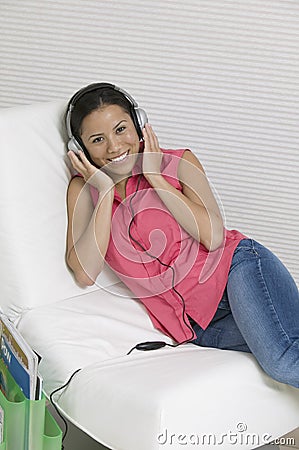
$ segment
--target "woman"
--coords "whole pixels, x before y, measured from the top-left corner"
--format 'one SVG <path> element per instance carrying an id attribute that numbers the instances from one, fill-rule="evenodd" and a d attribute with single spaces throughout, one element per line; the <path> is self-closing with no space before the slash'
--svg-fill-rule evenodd
<path id="1" fill-rule="evenodd" d="M 73 96 L 69 103 L 66 118 L 67 131 L 70 139 L 68 155 L 78 175 L 71 180 L 68 191 L 67 261 L 79 285 L 93 285 L 105 261 L 140 300 L 147 310 L 154 325 L 178 343 L 192 342 L 197 345 L 252 352 L 265 371 L 276 380 L 299 387 L 299 296 L 296 284 L 283 264 L 265 247 L 235 230 L 226 230 L 216 201 L 213 195 L 201 164 L 190 150 L 161 150 L 156 135 L 147 121 L 145 112 L 139 108 L 130 95 L 116 86 L 105 83 L 98 83 L 83 88 Z"/>

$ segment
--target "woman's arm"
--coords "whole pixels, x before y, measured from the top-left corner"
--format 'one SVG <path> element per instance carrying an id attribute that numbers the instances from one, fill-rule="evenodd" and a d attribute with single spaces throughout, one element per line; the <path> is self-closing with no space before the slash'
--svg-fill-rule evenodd
<path id="1" fill-rule="evenodd" d="M 204 245 L 210 251 L 216 250 L 221 244 L 223 240 L 223 222 L 220 211 L 202 166 L 193 153 L 189 151 L 185 152 L 180 162 L 178 170 L 178 177 L 182 185 L 182 193 L 174 187 L 161 175 L 160 166 L 163 155 L 160 149 L 157 138 L 150 126 L 146 125 L 144 132 L 144 163 L 143 167 L 144 175 L 157 193 L 165 205 L 180 225 L 193 237 Z"/>
<path id="2" fill-rule="evenodd" d="M 91 165 L 83 155 L 80 155 L 82 162 L 78 160 L 77 156 L 73 154 L 69 154 L 71 160 L 74 167 L 82 174 L 84 178 L 78 177 L 71 180 L 68 190 L 67 196 L 68 218 L 66 259 L 69 266 L 74 273 L 75 278 L 81 286 L 92 285 L 103 268 L 105 256 L 109 242 L 111 222 L 112 206 L 114 195 L 114 189 L 112 180 L 105 174 Z M 93 205 L 88 184 L 91 184 L 99 190 L 99 198 L 95 208 Z"/>

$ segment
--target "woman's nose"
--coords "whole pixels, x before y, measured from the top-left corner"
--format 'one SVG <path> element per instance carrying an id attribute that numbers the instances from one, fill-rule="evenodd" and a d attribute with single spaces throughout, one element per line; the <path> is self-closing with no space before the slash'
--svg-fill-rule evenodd
<path id="1" fill-rule="evenodd" d="M 108 147 L 108 152 L 111 153 L 116 153 L 120 151 L 121 147 L 121 143 L 120 139 L 116 136 L 109 138 Z"/>

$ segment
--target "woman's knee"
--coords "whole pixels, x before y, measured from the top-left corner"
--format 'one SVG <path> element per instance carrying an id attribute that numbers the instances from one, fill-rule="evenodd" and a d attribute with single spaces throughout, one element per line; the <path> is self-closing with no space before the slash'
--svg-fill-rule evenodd
<path id="1" fill-rule="evenodd" d="M 299 342 L 291 345 L 289 349 L 284 352 L 282 356 L 278 357 L 270 357 L 265 361 L 260 362 L 265 372 L 275 380 L 282 383 L 290 385 L 294 387 L 299 388 L 299 350 L 298 346 Z"/>

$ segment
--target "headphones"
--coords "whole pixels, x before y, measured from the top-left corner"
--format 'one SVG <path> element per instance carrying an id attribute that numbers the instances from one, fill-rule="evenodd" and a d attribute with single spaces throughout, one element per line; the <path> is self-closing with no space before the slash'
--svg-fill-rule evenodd
<path id="1" fill-rule="evenodd" d="M 115 85 L 108 83 L 93 83 L 81 89 L 73 95 L 68 104 L 66 116 L 66 128 L 69 140 L 67 145 L 68 149 L 73 151 L 76 153 L 80 150 L 84 152 L 89 159 L 88 153 L 83 145 L 73 134 L 71 126 L 71 118 L 72 112 L 78 100 L 82 98 L 86 94 L 95 91 L 99 89 L 104 89 L 109 88 L 121 93 L 129 103 L 131 116 L 140 140 L 142 139 L 142 130 L 144 126 L 148 121 L 147 114 L 143 109 L 139 108 L 137 103 L 127 92 L 120 88 Z"/>

